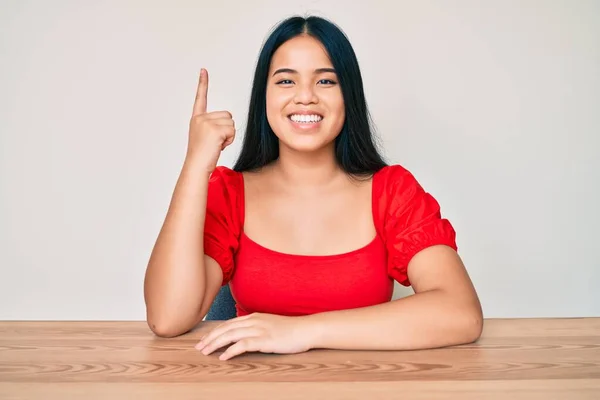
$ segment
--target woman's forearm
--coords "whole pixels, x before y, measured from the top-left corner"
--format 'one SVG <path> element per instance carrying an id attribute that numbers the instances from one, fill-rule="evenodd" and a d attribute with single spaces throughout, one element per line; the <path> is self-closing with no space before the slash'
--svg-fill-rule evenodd
<path id="1" fill-rule="evenodd" d="M 308 333 L 311 337 L 312 348 L 320 348 L 366 350 L 402 350 L 434 348 L 473 342 L 479 338 L 483 323 L 481 309 L 477 301 L 461 298 L 439 289 L 416 294 L 384 304 L 357 309 L 325 312 L 304 317 Z"/>
<path id="2" fill-rule="evenodd" d="M 209 175 L 206 170 L 196 165 L 192 159 L 186 159 L 174 191 L 168 211 L 149 260 L 144 285 L 144 291 L 149 327 L 160 336 L 174 336 L 189 330 L 197 321 L 202 304 L 206 283 L 205 270 L 203 266 L 204 260 L 203 233 L 205 220 Z"/>

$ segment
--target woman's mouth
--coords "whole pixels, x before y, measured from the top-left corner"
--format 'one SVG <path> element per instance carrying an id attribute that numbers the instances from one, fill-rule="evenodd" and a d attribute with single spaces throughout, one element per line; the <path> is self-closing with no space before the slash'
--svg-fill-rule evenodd
<path id="1" fill-rule="evenodd" d="M 316 114 L 292 114 L 287 117 L 291 122 L 293 126 L 299 129 L 312 129 L 318 127 L 322 120 L 323 120 L 323 116 Z"/>

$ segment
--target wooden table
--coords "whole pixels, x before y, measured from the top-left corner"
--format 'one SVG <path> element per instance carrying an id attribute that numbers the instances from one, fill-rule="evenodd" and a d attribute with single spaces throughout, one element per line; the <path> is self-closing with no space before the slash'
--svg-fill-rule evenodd
<path id="1" fill-rule="evenodd" d="M 126 398 L 175 400 L 182 399 L 346 399 L 528 399 L 600 399 L 600 318 L 577 319 L 548 319 L 486 320 L 482 338 L 475 344 L 433 350 L 393 352 L 315 350 L 298 355 L 248 354 L 226 361 L 217 360 L 219 352 L 206 357 L 193 348 L 198 340 L 216 322 L 206 322 L 190 333 L 173 339 L 156 338 L 143 322 L 0 322 L 0 399 L 115 399 Z"/>

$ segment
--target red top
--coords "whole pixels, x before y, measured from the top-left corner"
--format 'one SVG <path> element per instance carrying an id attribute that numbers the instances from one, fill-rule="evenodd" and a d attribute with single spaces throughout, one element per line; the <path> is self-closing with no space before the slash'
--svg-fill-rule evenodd
<path id="1" fill-rule="evenodd" d="M 219 263 L 223 272 L 223 285 L 229 283 L 239 316 L 255 312 L 294 316 L 374 305 L 390 301 L 393 293 L 393 279 L 406 286 L 410 285 L 407 273 L 408 263 L 417 252 L 429 246 L 440 244 L 449 246 L 456 250 L 455 232 L 450 222 L 441 217 L 439 203 L 422 188 L 411 173 L 399 165 L 385 166 L 374 175 L 372 185 L 372 212 L 377 235 L 368 245 L 347 253 L 321 256 L 285 254 L 265 248 L 247 237 L 244 232 L 244 183 L 242 174 L 220 165 L 212 174 L 209 183 L 204 241 L 204 252 Z"/>

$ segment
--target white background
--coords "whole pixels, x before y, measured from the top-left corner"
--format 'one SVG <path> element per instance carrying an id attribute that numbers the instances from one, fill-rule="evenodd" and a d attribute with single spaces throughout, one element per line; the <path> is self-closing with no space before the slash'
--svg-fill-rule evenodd
<path id="1" fill-rule="evenodd" d="M 144 319 L 143 278 L 148 258 L 166 212 L 185 152 L 188 126 L 200 68 L 205 66 L 210 72 L 209 110 L 226 109 L 233 113 L 239 130 L 243 133 L 254 65 L 263 40 L 278 21 L 295 13 L 311 13 L 330 18 L 344 29 L 354 46 L 363 72 L 369 104 L 389 162 L 405 165 L 442 205 L 442 212 L 457 228 L 460 252 L 479 293 L 486 317 L 529 317 L 600 316 L 600 253 L 598 246 L 600 223 L 600 2 L 594 1 L 305 1 L 88 1 L 1 1 L 0 26 L 0 319 Z M 219 164 L 231 166 L 241 144 L 239 139 L 223 154 Z M 396 298 L 411 292 L 398 287 Z"/>

